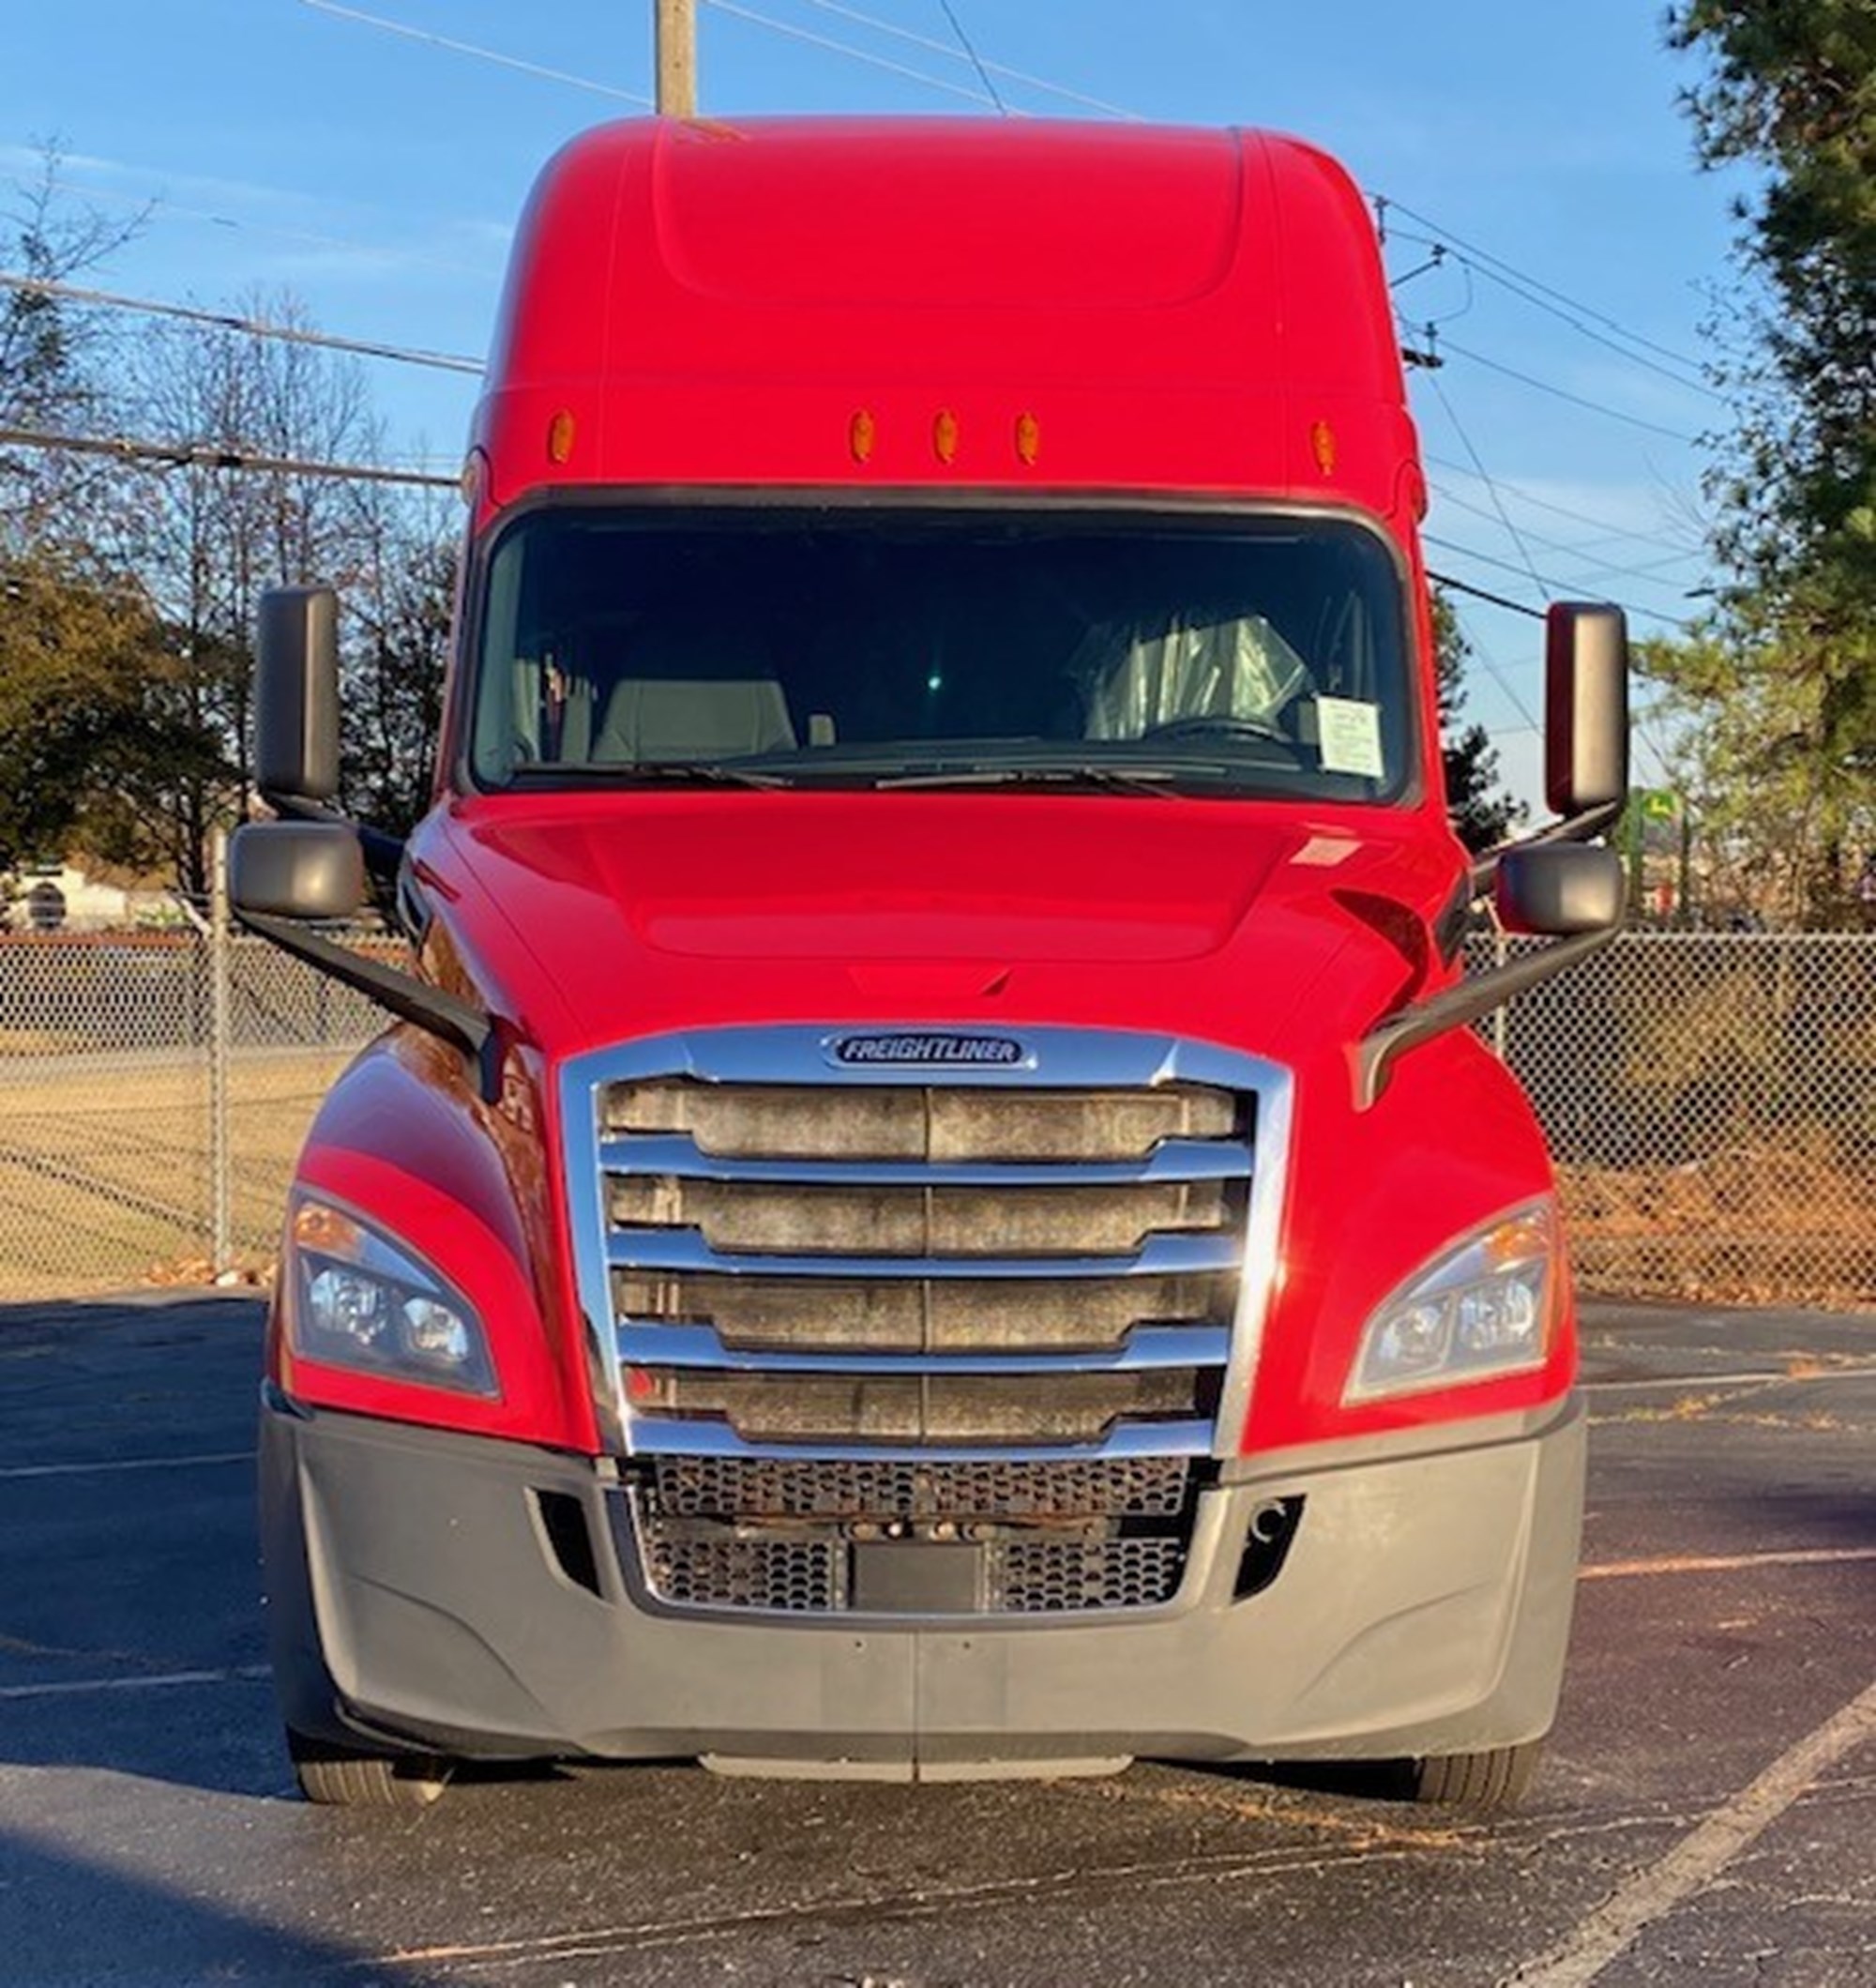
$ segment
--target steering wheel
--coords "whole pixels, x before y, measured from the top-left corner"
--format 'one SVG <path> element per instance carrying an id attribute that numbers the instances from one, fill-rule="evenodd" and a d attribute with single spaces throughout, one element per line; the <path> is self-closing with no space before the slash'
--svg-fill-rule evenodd
<path id="1" fill-rule="evenodd" d="M 1189 714 L 1149 726 L 1140 736 L 1142 741 L 1211 737 L 1218 738 L 1251 738 L 1275 743 L 1289 749 L 1292 744 L 1277 727 L 1263 721 L 1227 714 L 1212 715 Z"/>

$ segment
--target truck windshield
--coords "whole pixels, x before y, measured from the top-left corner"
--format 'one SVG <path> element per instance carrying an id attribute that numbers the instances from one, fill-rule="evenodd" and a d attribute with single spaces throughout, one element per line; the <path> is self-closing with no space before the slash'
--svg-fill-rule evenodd
<path id="1" fill-rule="evenodd" d="M 506 529 L 486 566 L 470 752 L 472 776 L 482 787 L 613 785 L 643 782 L 866 785 L 1026 784 L 1385 803 L 1408 786 L 1415 732 L 1399 573 L 1380 536 L 1343 519 L 880 509 L 864 512 L 744 508 L 667 513 L 600 506 L 543 508 Z"/>

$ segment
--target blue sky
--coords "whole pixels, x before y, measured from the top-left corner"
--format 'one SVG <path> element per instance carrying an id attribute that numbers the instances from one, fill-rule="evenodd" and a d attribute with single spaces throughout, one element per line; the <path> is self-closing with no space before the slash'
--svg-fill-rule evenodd
<path id="1" fill-rule="evenodd" d="M 1395 205 L 1388 257 L 1413 339 L 1432 319 L 1448 362 L 1412 389 L 1435 488 L 1432 561 L 1445 570 L 1532 605 L 1550 595 L 1622 599 L 1638 632 L 1661 632 L 1702 584 L 1699 435 L 1724 417 L 1696 383 L 1711 292 L 1731 285 L 1729 182 L 1696 173 L 1676 95 L 1697 72 L 1660 46 L 1659 7 L 1632 0 L 1574 0 L 1570 7 L 1453 0 L 1414 9 L 1373 0 L 951 0 L 1011 111 L 1272 126 L 1323 142 Z M 510 226 L 537 166 L 567 135 L 650 96 L 652 0 L 15 0 L 0 65 L 0 183 L 33 175 L 41 141 L 60 143 L 72 192 L 113 213 L 155 203 L 147 226 L 95 281 L 142 296 L 215 303 L 289 285 L 328 331 L 477 357 L 484 350 Z M 786 110 L 993 114 L 936 0 L 700 0 L 701 106 L 715 114 Z M 1465 622 L 1479 650 L 1470 710 L 1494 732 L 1518 791 L 1536 793 L 1541 630 L 1534 621 L 1468 602 Z M 370 380 L 400 460 L 455 465 L 475 387 L 467 377 L 374 363 Z M 1416 235 L 1494 257 L 1420 270 L 1430 251 Z M 1499 281 L 1508 272 L 1554 293 L 1546 310 Z M 485 51 L 477 56 L 372 24 L 359 15 Z M 1637 770 L 1657 777 L 1645 731 Z"/>

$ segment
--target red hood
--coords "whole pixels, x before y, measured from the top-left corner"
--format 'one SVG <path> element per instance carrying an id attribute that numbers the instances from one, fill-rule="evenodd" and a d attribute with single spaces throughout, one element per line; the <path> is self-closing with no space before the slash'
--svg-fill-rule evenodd
<path id="1" fill-rule="evenodd" d="M 1188 800 L 1026 794 L 725 793 L 715 791 L 596 797 L 590 794 L 461 801 L 420 829 L 413 851 L 444 930 L 485 1002 L 555 1056 L 627 1038 L 685 1027 L 782 1022 L 1058 1023 L 1187 1034 L 1292 1061 L 1347 1041 L 1439 968 L 1426 930 L 1458 877 L 1458 845 L 1420 815 Z"/>

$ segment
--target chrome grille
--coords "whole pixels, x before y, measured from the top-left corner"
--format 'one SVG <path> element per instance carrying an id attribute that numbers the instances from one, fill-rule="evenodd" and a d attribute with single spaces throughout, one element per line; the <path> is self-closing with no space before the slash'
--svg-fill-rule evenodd
<path id="1" fill-rule="evenodd" d="M 1250 1168 L 1246 1100 L 1225 1088 L 1190 1085 L 1073 1091 L 951 1083 L 773 1085 L 663 1076 L 610 1085 L 599 1099 L 601 1190 L 626 1405 L 637 1428 L 717 1426 L 745 1444 L 1093 1447 L 1121 1429 L 1209 1431 L 1229 1344 Z"/>
<path id="2" fill-rule="evenodd" d="M 669 1605 L 772 1612 L 1054 1614 L 1166 1605 L 1184 1580 L 1203 1459 L 1235 1446 L 1274 1258 L 1292 1092 L 1287 1072 L 1255 1058 L 1151 1036 L 1019 1028 L 996 1067 L 856 1065 L 826 1030 L 780 1026 L 699 1031 L 593 1053 L 566 1067 L 560 1087 L 581 1291 L 597 1366 L 618 1382 L 598 1399 L 603 1428 L 622 1458 L 640 1579 Z"/>

